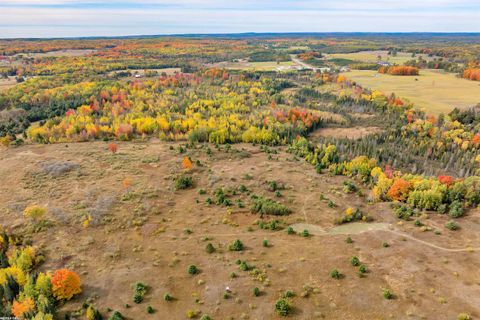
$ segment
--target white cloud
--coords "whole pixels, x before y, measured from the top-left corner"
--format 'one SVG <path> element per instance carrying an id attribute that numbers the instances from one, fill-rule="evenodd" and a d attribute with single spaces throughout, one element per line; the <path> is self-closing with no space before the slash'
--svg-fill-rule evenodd
<path id="1" fill-rule="evenodd" d="M 232 2 L 209 0 L 148 0 L 141 3 L 162 4 L 166 7 L 139 8 L 122 6 L 98 7 L 67 6 L 63 7 L 28 7 L 35 3 L 62 5 L 84 3 L 106 3 L 102 0 L 0 0 L 0 37 L 39 37 L 92 36 L 103 35 L 107 36 L 141 34 L 204 33 L 261 32 L 397 32 L 403 31 L 422 32 L 432 31 L 447 32 L 480 32 L 478 18 L 480 9 L 465 9 L 469 6 L 480 5 L 468 0 L 426 0 L 420 1 L 409 0 L 397 1 L 375 0 L 337 1 L 330 0 L 320 1 L 316 0 L 284 1 L 263 0 L 260 5 L 255 6 L 253 0 L 247 0 Z M 20 7 L 11 4 L 24 5 Z M 225 5 L 219 10 L 219 5 Z"/>

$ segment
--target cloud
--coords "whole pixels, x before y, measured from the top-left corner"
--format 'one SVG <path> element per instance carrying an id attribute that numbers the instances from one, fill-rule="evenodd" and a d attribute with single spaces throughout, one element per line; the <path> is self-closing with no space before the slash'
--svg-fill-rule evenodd
<path id="1" fill-rule="evenodd" d="M 68 0 L 0 0 L 0 37 L 55 37 L 78 36 L 111 36 L 141 34 L 216 33 L 251 32 L 396 32 L 402 31 L 423 32 L 429 31 L 450 32 L 480 32 L 478 21 L 480 5 L 471 0 L 428 0 L 418 1 L 408 0 L 398 1 L 376 0 L 336 1 L 302 0 L 298 1 L 288 0 L 256 0 L 221 1 L 211 0 L 150 0 L 142 1 L 141 5 L 134 1 Z"/>

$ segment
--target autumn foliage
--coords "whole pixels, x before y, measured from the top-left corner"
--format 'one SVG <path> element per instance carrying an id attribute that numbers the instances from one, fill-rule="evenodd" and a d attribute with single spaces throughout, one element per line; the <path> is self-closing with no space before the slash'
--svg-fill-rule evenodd
<path id="1" fill-rule="evenodd" d="M 19 302 L 15 300 L 12 305 L 12 312 L 15 317 L 19 319 L 24 319 L 24 314 L 28 313 L 33 310 L 34 310 L 35 306 L 35 304 L 32 298 L 27 298 L 21 302 Z"/>
<path id="2" fill-rule="evenodd" d="M 118 151 L 118 145 L 115 143 L 109 143 L 108 146 L 108 150 L 114 154 Z"/>
<path id="3" fill-rule="evenodd" d="M 408 196 L 408 192 L 409 192 L 411 188 L 411 184 L 410 182 L 400 178 L 400 179 L 395 180 L 394 182 L 388 191 L 387 194 L 391 199 L 399 201 L 404 201 L 406 200 Z"/>
<path id="4" fill-rule="evenodd" d="M 182 161 L 182 167 L 186 170 L 187 170 L 191 169 L 193 165 L 192 164 L 191 160 L 187 157 L 185 157 Z"/>
<path id="5" fill-rule="evenodd" d="M 476 81 L 480 81 L 480 68 L 468 68 L 470 69 L 466 69 L 463 74 L 463 78 Z"/>
<path id="6" fill-rule="evenodd" d="M 81 293 L 81 286 L 80 277 L 74 272 L 67 269 L 62 269 L 55 271 L 55 272 L 51 280 L 53 292 L 54 296 L 59 300 L 69 300 L 75 295 Z"/>
<path id="7" fill-rule="evenodd" d="M 378 72 L 383 74 L 398 75 L 408 76 L 415 75 L 419 75 L 419 68 L 415 67 L 407 66 L 392 66 L 388 67 L 382 66 L 378 71 Z"/>

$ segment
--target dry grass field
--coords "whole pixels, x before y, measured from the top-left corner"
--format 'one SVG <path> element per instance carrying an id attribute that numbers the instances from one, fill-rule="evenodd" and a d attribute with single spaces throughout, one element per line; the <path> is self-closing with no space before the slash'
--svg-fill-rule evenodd
<path id="1" fill-rule="evenodd" d="M 180 153 L 179 144 L 150 141 L 119 143 L 117 154 L 110 154 L 105 142 L 45 145 L 30 145 L 0 150 L 0 179 L 6 183 L 0 184 L 0 208 L 2 224 L 14 231 L 27 230 L 30 223 L 23 218 L 22 212 L 25 207 L 34 203 L 48 208 L 49 229 L 30 234 L 34 244 L 42 248 L 46 256 L 45 270 L 67 267 L 80 273 L 83 283 L 84 292 L 63 308 L 62 312 L 76 308 L 88 297 L 94 297 L 105 315 L 108 308 L 119 311 L 129 319 L 186 319 L 189 310 L 208 315 L 213 319 L 278 319 L 274 307 L 275 301 L 289 289 L 294 292 L 288 299 L 293 307 L 291 319 L 413 319 L 449 320 L 466 311 L 475 319 L 480 316 L 480 278 L 475 270 L 480 260 L 480 212 L 474 209 L 458 221 L 462 229 L 451 231 L 444 228 L 447 216 L 433 213 L 419 218 L 425 226 L 416 228 L 413 221 L 398 221 L 386 203 L 368 204 L 368 191 L 356 182 L 362 192 L 349 194 L 343 191 L 343 182 L 349 178 L 317 173 L 309 164 L 295 159 L 282 148 L 270 148 L 269 154 L 256 146 L 241 144 L 218 150 L 213 145 L 197 146 Z M 252 194 L 264 196 L 282 203 L 293 211 L 287 216 L 261 216 L 250 212 Z M 348 207 L 359 208 L 375 220 L 338 226 L 333 223 Z M 193 177 L 194 187 L 184 190 L 175 190 L 173 178 L 185 171 L 180 164 L 185 156 L 190 156 L 194 165 L 187 173 Z M 133 283 L 143 281 L 149 288 L 143 303 L 133 303 Z M 215 200 L 215 191 L 222 187 L 232 206 L 206 204 L 208 198 Z M 283 229 L 275 231 L 259 228 L 258 221 L 278 220 Z M 362 277 L 349 260 L 356 255 L 368 270 Z M 292 224 L 296 231 L 310 230 L 311 236 L 289 235 L 285 229 Z M 244 251 L 229 251 L 229 245 L 238 238 L 245 246 Z M 242 272 L 236 260 L 243 260 L 255 268 Z M 198 267 L 200 274 L 190 275 L 186 270 L 192 263 Z M 329 277 L 332 269 L 338 269 L 343 276 L 338 280 Z M 383 289 L 389 289 L 395 297 L 391 300 L 383 299 Z M 270 190 L 272 180 L 278 183 L 279 195 Z M 216 251 L 207 254 L 205 246 L 212 243 Z M 156 311 L 153 315 L 146 313 L 147 304 Z M 163 300 L 166 293 L 174 297 L 172 301 Z M 260 289 L 259 297 L 252 294 L 255 287 Z M 83 223 L 89 215 L 91 219 L 87 226 Z M 353 243 L 345 241 L 349 235 Z"/>
<path id="2" fill-rule="evenodd" d="M 380 55 L 382 61 L 387 61 L 394 64 L 402 64 L 408 61 L 413 59 L 411 53 L 402 52 L 398 52 L 396 56 L 388 55 L 388 51 L 377 50 L 379 51 L 362 51 L 354 53 L 336 54 L 330 54 L 326 55 L 326 58 L 331 59 L 347 59 L 364 62 L 373 63 L 377 62 Z M 434 58 L 424 54 L 419 54 L 415 56 L 418 60 L 419 56 L 428 61 Z"/>
<path id="3" fill-rule="evenodd" d="M 278 62 L 274 61 L 258 62 L 238 61 L 240 62 L 222 62 L 211 65 L 213 67 L 229 69 L 235 70 L 266 71 L 286 71 L 294 69 L 298 65 L 292 61 L 286 61 Z"/>
<path id="4" fill-rule="evenodd" d="M 15 77 L 8 77 L 8 79 L 3 79 L 5 78 L 0 79 L 0 91 L 9 89 L 17 84 Z"/>
<path id="5" fill-rule="evenodd" d="M 380 74 L 375 71 L 357 70 L 353 70 L 344 74 L 349 78 L 357 82 L 367 88 L 375 89 L 388 94 L 394 92 L 398 97 L 406 98 L 415 104 L 418 108 L 424 108 L 427 112 L 432 114 L 447 113 L 456 107 L 461 108 L 466 108 L 474 106 L 480 102 L 480 85 L 478 82 L 466 80 L 458 77 L 454 74 L 436 70 L 421 70 L 419 76 L 394 76 L 386 74 Z"/>

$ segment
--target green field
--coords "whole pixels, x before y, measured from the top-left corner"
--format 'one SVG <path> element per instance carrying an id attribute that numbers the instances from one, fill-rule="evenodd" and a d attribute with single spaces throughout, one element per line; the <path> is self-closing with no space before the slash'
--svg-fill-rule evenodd
<path id="1" fill-rule="evenodd" d="M 359 51 L 361 52 L 342 54 L 331 54 L 327 55 L 327 59 L 347 59 L 362 62 L 369 63 L 373 63 L 378 61 L 378 57 L 380 56 L 382 61 L 386 61 L 395 64 L 403 64 L 407 61 L 414 59 L 410 54 L 412 53 L 398 52 L 396 56 L 392 56 L 388 55 L 388 51 Z M 427 55 L 418 54 L 416 57 L 417 58 L 421 56 L 428 61 L 434 58 Z"/>
<path id="2" fill-rule="evenodd" d="M 480 103 L 480 83 L 459 78 L 454 74 L 444 72 L 435 70 L 421 70 L 420 76 L 396 76 L 380 74 L 375 71 L 354 70 L 345 74 L 348 78 L 357 82 L 364 87 L 378 90 L 386 94 L 394 93 L 398 96 L 408 99 L 418 107 L 424 108 L 431 114 L 447 113 L 455 107 L 466 108 Z"/>

